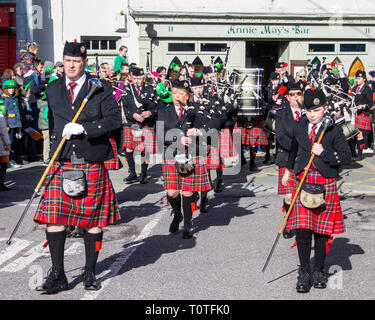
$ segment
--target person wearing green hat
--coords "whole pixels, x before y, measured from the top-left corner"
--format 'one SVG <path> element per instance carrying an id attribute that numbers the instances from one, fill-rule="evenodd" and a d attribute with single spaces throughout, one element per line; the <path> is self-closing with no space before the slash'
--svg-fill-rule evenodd
<path id="1" fill-rule="evenodd" d="M 3 89 L 3 94 L 4 104 L 6 111 L 6 116 L 8 120 L 9 134 L 11 148 L 13 152 L 10 155 L 10 165 L 13 167 L 20 167 L 15 163 L 14 159 L 16 155 L 16 133 L 20 131 L 22 127 L 21 118 L 19 107 L 18 98 L 18 93 L 17 86 L 14 80 L 8 80 L 4 82 L 2 89 Z"/>

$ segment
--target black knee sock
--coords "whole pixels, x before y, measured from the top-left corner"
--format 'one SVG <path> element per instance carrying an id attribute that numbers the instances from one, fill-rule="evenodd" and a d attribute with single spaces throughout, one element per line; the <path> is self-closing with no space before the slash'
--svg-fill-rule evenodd
<path id="1" fill-rule="evenodd" d="M 87 232 L 84 236 L 85 253 L 86 257 L 86 263 L 85 267 L 86 271 L 95 273 L 95 268 L 101 247 L 103 236 L 103 232 L 96 234 L 94 234 Z"/>
<path id="2" fill-rule="evenodd" d="M 201 191 L 201 196 L 200 200 L 201 199 L 200 201 L 202 201 L 199 203 L 203 204 L 207 204 L 207 201 L 208 191 L 203 191 L 202 193 Z"/>
<path id="3" fill-rule="evenodd" d="M 290 204 L 287 204 L 284 198 L 283 204 L 285 211 L 285 215 L 287 213 L 290 207 Z"/>
<path id="4" fill-rule="evenodd" d="M 255 165 L 255 159 L 257 152 L 257 146 L 253 146 L 255 147 L 250 147 L 250 165 Z"/>
<path id="5" fill-rule="evenodd" d="M 191 229 L 192 225 L 191 221 L 192 219 L 193 212 L 192 203 L 196 202 L 195 201 L 195 195 L 188 197 L 183 196 L 183 202 L 182 200 L 183 205 L 184 223 L 184 230 L 188 230 Z"/>
<path id="6" fill-rule="evenodd" d="M 67 234 L 65 229 L 64 231 L 58 232 L 50 232 L 46 231 L 46 239 L 47 237 L 50 253 L 51 255 L 52 265 L 59 273 L 63 273 L 64 271 L 64 249 L 66 237 Z"/>
<path id="7" fill-rule="evenodd" d="M 306 272 L 310 270 L 310 263 L 312 236 L 313 232 L 311 230 L 307 229 L 297 229 L 296 232 L 296 238 L 298 253 L 300 264 L 302 268 L 303 271 Z"/>
<path id="8" fill-rule="evenodd" d="M 222 178 L 223 172 L 221 168 L 217 169 L 216 168 L 217 178 L 217 184 L 222 182 Z"/>
<path id="9" fill-rule="evenodd" d="M 317 270 L 323 270 L 326 256 L 326 242 L 328 241 L 329 237 L 329 236 L 321 234 L 314 233 L 314 244 L 315 260 L 315 264 L 314 269 Z"/>
<path id="10" fill-rule="evenodd" d="M 265 157 L 265 161 L 267 161 L 271 159 L 270 152 L 270 141 L 269 144 L 265 146 L 265 154 L 266 152 Z"/>
<path id="11" fill-rule="evenodd" d="M 362 155 L 362 152 L 365 147 L 365 144 L 364 139 L 360 139 L 362 140 L 357 140 L 358 155 Z"/>
<path id="12" fill-rule="evenodd" d="M 134 174 L 136 173 L 135 166 L 134 156 L 134 152 L 127 152 L 126 150 L 126 157 L 129 168 L 131 173 Z"/>
<path id="13" fill-rule="evenodd" d="M 363 130 L 363 139 L 364 149 L 370 148 L 369 147 L 369 135 L 371 131 L 367 130 Z"/>
<path id="14" fill-rule="evenodd" d="M 172 208 L 174 214 L 181 214 L 181 197 L 179 193 L 178 196 L 175 198 L 173 198 L 168 195 L 167 194 L 167 198 Z"/>

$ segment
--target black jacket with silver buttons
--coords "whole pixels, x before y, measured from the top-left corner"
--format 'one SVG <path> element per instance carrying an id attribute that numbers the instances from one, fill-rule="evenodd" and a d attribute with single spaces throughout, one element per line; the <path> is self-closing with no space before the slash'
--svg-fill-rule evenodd
<path id="1" fill-rule="evenodd" d="M 120 109 L 117 105 L 114 97 L 112 88 L 107 81 L 102 81 L 103 88 L 95 93 L 89 100 L 78 119 L 77 123 L 83 126 L 86 133 L 81 135 L 73 136 L 64 145 L 56 160 L 61 161 L 69 161 L 74 150 L 78 158 L 84 158 L 86 162 L 101 162 L 113 158 L 113 153 L 111 145 L 109 141 L 109 134 L 113 131 L 121 128 L 122 122 Z M 62 139 L 62 133 L 66 124 L 72 122 L 75 115 L 89 91 L 88 82 L 93 76 L 87 75 L 86 79 L 73 104 L 71 102 L 69 94 L 66 85 L 65 76 L 49 84 L 46 90 L 49 109 L 49 122 L 51 138 L 51 156 L 53 155 Z"/>

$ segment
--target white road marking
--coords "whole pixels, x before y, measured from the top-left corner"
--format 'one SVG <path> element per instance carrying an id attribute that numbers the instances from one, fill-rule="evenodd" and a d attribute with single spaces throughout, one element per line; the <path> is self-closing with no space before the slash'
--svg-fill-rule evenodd
<path id="1" fill-rule="evenodd" d="M 118 273 L 128 260 L 131 256 L 137 249 L 137 245 L 136 244 L 124 250 L 111 265 L 108 270 L 97 276 L 101 283 L 102 289 L 98 291 L 87 291 L 81 299 L 82 300 L 93 300 L 97 299 L 99 295 L 103 290 Z M 163 214 L 170 210 L 166 209 L 168 210 L 163 210 L 157 213 L 154 218 L 150 221 L 148 223 L 143 229 L 137 238 L 133 239 L 135 243 L 139 242 L 148 237 L 160 220 Z"/>
<path id="2" fill-rule="evenodd" d="M 17 259 L 11 263 L 0 269 L 0 272 L 6 272 L 13 273 L 18 272 L 23 270 L 31 264 L 36 260 L 41 257 L 49 257 L 50 253 L 48 247 L 43 249 L 43 244 L 46 242 L 43 242 L 32 248 L 21 257 Z M 64 256 L 68 256 L 80 254 L 82 252 L 83 244 L 79 242 L 74 242 L 69 248 L 64 251 Z M 19 249 L 13 256 L 20 251 Z M 27 245 L 32 244 L 29 241 Z"/>
<path id="3" fill-rule="evenodd" d="M 29 246 L 32 242 L 25 240 L 14 238 L 11 245 L 7 247 L 0 252 L 0 265 L 9 260 L 15 256 L 24 249 Z M 5 238 L 0 238 L 0 243 L 6 242 L 9 239 Z"/>

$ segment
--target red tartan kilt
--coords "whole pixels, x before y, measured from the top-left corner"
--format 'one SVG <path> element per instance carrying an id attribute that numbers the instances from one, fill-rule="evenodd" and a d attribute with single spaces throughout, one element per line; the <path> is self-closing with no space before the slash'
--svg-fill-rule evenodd
<path id="1" fill-rule="evenodd" d="M 269 144 L 264 129 L 258 127 L 255 127 L 251 128 L 242 128 L 241 144 L 246 145 L 255 146 L 258 145 L 267 145 Z"/>
<path id="2" fill-rule="evenodd" d="M 196 162 L 194 171 L 188 176 L 184 177 L 179 174 L 174 163 L 174 159 L 169 160 L 165 160 L 162 167 L 164 180 L 164 190 L 178 190 L 196 192 L 208 191 L 212 189 L 211 183 L 209 177 L 208 171 L 206 165 L 202 160 L 203 158 L 199 157 Z"/>
<path id="3" fill-rule="evenodd" d="M 357 115 L 355 119 L 355 123 L 358 129 L 363 130 L 371 131 L 371 125 L 372 119 L 371 115 L 367 116 L 363 114 L 359 114 L 361 115 Z"/>
<path id="4" fill-rule="evenodd" d="M 104 164 L 107 170 L 118 170 L 124 167 L 120 159 L 119 158 L 118 154 L 116 140 L 113 138 L 108 139 L 110 140 L 112 147 L 114 155 L 114 158 L 104 161 Z"/>
<path id="5" fill-rule="evenodd" d="M 36 213 L 34 217 L 34 221 L 39 224 L 54 224 L 85 227 L 98 227 L 103 228 L 121 219 L 116 195 L 109 177 L 108 171 L 104 167 L 103 163 L 88 164 L 72 164 L 68 162 L 55 162 L 46 178 L 46 188 L 39 203 Z M 81 197 L 69 197 L 63 191 L 63 180 L 62 175 L 64 170 L 83 170 L 86 175 L 87 188 L 86 195 Z"/>
<path id="6" fill-rule="evenodd" d="M 237 151 L 234 149 L 233 140 L 231 133 L 229 129 L 230 128 L 225 128 L 225 130 L 220 131 L 219 145 L 220 155 L 221 158 L 226 158 L 233 157 L 237 156 Z"/>
<path id="7" fill-rule="evenodd" d="M 278 189 L 278 194 L 282 195 L 285 194 L 290 194 L 295 193 L 296 189 L 296 183 L 294 173 L 292 169 L 291 171 L 291 175 L 290 180 L 288 186 L 284 186 L 282 183 L 282 179 L 284 174 L 286 170 L 286 168 L 281 168 L 280 166 L 279 170 Z"/>
<path id="8" fill-rule="evenodd" d="M 303 228 L 312 230 L 316 233 L 328 235 L 343 233 L 345 230 L 342 212 L 335 178 L 325 178 L 317 171 L 310 171 L 305 182 L 321 184 L 324 184 L 325 196 L 324 196 L 326 203 L 321 209 L 308 209 L 303 206 L 300 201 L 300 196 L 297 197 L 296 203 L 292 211 L 287 224 L 286 229 L 287 230 Z M 303 174 L 302 172 L 298 178 L 301 179 Z M 295 191 L 293 195 L 294 198 Z"/>
<path id="9" fill-rule="evenodd" d="M 215 170 L 220 168 L 221 166 L 219 150 L 216 148 L 212 147 L 210 148 L 210 152 L 205 158 L 206 166 L 208 170 Z"/>
<path id="10" fill-rule="evenodd" d="M 157 142 L 156 136 L 155 129 L 147 126 L 143 127 L 143 136 L 139 139 L 135 139 L 132 134 L 131 127 L 127 126 L 123 126 L 123 145 L 122 150 L 125 150 L 126 148 L 134 150 L 136 149 L 142 152 L 145 151 L 149 153 L 158 153 Z"/>

